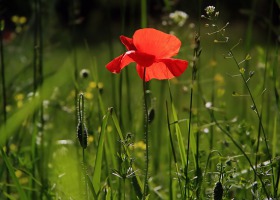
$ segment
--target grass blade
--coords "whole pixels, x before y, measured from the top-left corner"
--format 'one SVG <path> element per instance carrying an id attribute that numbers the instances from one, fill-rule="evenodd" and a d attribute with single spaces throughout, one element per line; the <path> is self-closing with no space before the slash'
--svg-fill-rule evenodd
<path id="1" fill-rule="evenodd" d="M 7 167 L 12 179 L 16 186 L 16 188 L 18 191 L 20 198 L 20 199 L 24 200 L 28 200 L 27 196 L 20 184 L 17 177 L 16 178 L 15 172 L 6 154 L 1 147 L 1 154 L 4 161 Z"/>
<path id="2" fill-rule="evenodd" d="M 90 190 L 95 200 L 96 198 L 97 200 L 97 195 L 94 189 L 93 184 L 89 176 L 87 174 L 86 178 L 87 176 L 87 182 Z"/>
<path id="3" fill-rule="evenodd" d="M 182 164 L 185 168 L 187 162 L 186 159 L 186 153 L 185 151 L 183 139 L 180 127 L 178 123 L 175 123 L 175 131 L 178 142 L 180 155 L 182 163 Z M 173 118 L 175 122 L 178 122 L 178 116 L 174 105 L 171 91 L 170 84 L 169 85 L 169 89 L 171 104 L 171 108 L 173 116 Z"/>
<path id="4" fill-rule="evenodd" d="M 93 186 L 95 194 L 97 194 L 100 189 L 101 176 L 102 164 L 103 149 L 104 141 L 106 130 L 109 114 L 109 110 L 106 115 L 105 115 L 103 119 L 101 131 L 99 140 L 98 145 L 97 154 L 94 168 L 93 175 Z"/>

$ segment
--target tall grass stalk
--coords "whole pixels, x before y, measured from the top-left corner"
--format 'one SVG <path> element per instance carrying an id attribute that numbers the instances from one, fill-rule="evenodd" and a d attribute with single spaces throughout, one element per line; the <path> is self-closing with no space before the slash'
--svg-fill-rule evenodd
<path id="1" fill-rule="evenodd" d="M 251 11 L 249 17 L 246 31 L 245 46 L 245 53 L 250 52 L 250 51 L 252 44 L 252 40 L 253 28 L 255 16 L 255 12 L 254 12 L 256 8 L 257 2 L 259 0 L 254 0 L 256 1 L 251 1 Z M 246 118 L 247 114 L 248 103 L 245 98 L 244 100 L 243 98 L 241 115 L 242 116 L 245 118 Z M 245 93 L 247 89 L 246 90 L 246 86 L 243 86 L 243 93 Z M 249 62 L 248 61 L 244 61 L 246 62 L 246 66 L 249 66 Z"/>
<path id="2" fill-rule="evenodd" d="M 119 102 L 118 106 L 118 110 L 119 120 L 121 128 L 125 127 L 124 126 L 123 121 L 123 103 L 124 105 L 123 98 L 123 94 L 124 78 L 125 78 L 123 74 L 121 72 L 120 76 L 118 88 Z M 121 9 L 121 33 L 123 34 L 125 33 L 126 17 L 125 19 L 126 11 L 126 0 L 122 0 Z M 122 192 L 124 192 L 123 188 L 125 185 L 122 179 L 119 179 L 118 189 L 119 193 L 119 199 L 120 199 L 125 196 Z M 121 171 L 122 165 L 122 160 L 120 159 L 118 159 L 118 170 Z M 122 145 L 123 144 L 119 143 L 117 149 L 118 147 L 117 151 L 121 154 L 122 149 Z M 126 68 L 126 70 L 125 68 L 126 74 L 128 69 Z M 128 88 L 128 85 L 127 86 Z"/>
<path id="3" fill-rule="evenodd" d="M 271 25 L 269 25 L 268 30 L 266 44 L 265 64 L 263 78 L 262 91 L 264 91 L 266 90 L 267 80 L 267 75 L 268 65 L 269 55 L 271 43 L 270 43 L 272 31 L 271 29 L 272 29 Z M 261 106 L 259 115 L 259 127 L 258 132 L 257 145 L 255 155 L 256 153 L 255 162 L 255 167 L 257 166 L 258 160 L 258 154 L 260 141 L 260 137 L 262 128 L 263 110 L 264 106 L 265 95 L 263 94 L 261 97 Z M 272 184 L 273 196 L 276 197 L 276 193 L 277 193 L 275 185 L 274 175 L 273 166 L 272 169 Z M 273 7 L 273 0 L 271 0 L 270 3 L 270 9 L 268 18 L 271 22 L 272 21 Z M 269 158 L 272 162 L 273 157 L 273 153 L 272 153 Z M 267 117 L 267 122 L 269 122 L 270 116 L 270 114 L 268 114 Z M 269 108 L 267 108 L 267 112 L 269 112 Z M 269 103 L 266 105 L 269 106 Z M 273 149 L 273 144 L 272 147 Z"/>
<path id="4" fill-rule="evenodd" d="M 277 153 L 276 152 L 277 148 L 277 143 L 278 139 L 277 136 L 279 136 L 275 133 L 279 133 L 277 131 L 277 123 L 279 126 L 280 122 L 280 106 L 279 95 L 277 86 L 278 82 L 277 83 L 278 77 L 277 70 L 279 62 L 278 63 L 279 53 L 279 47 L 278 42 L 276 42 L 275 59 L 273 63 L 273 73 L 272 77 L 273 81 L 273 85 L 275 100 L 275 106 L 277 110 L 276 110 L 277 112 L 275 114 L 275 123 L 274 132 L 274 137 L 272 140 L 272 158 L 276 158 L 273 156 L 273 152 Z M 274 191 L 275 192 L 274 195 L 276 197 L 278 196 L 280 177 L 280 162 L 279 160 L 277 167 L 278 165 L 277 169 L 276 180 Z"/>
<path id="5" fill-rule="evenodd" d="M 0 29 L 0 47 L 1 71 L 1 76 L 2 94 L 2 98 L 3 120 L 4 128 L 6 128 L 7 114 L 7 98 L 6 89 L 5 70 L 4 54 L 3 39 L 3 33 L 5 25 L 4 22 L 5 24 L 4 20 L 1 20 Z M 6 180 L 7 184 L 11 183 L 10 182 L 10 176 L 8 172 L 8 167 L 7 169 Z M 9 140 L 5 141 L 6 145 L 6 153 L 9 153 L 9 146 L 8 141 Z M 7 194 L 10 194 L 10 187 L 8 186 L 6 192 L 7 190 Z M 2 152 L 2 147 L 0 147 L 1 149 Z"/>
<path id="6" fill-rule="evenodd" d="M 229 23 L 227 23 L 221 30 L 217 25 L 216 27 L 216 31 L 212 32 L 213 33 L 208 33 L 208 35 L 219 33 L 224 40 L 225 41 L 222 41 L 215 39 L 214 42 L 219 43 L 225 43 L 228 50 L 228 58 L 232 58 L 233 59 L 236 66 L 242 79 L 245 88 L 248 93 L 252 103 L 251 108 L 256 114 L 259 122 L 260 131 L 258 132 L 262 132 L 264 138 L 266 150 L 267 151 L 270 162 L 272 165 L 272 160 L 271 153 L 269 149 L 267 136 L 265 131 L 264 128 L 259 110 L 256 104 L 250 88 L 248 84 L 248 79 L 246 79 L 245 74 L 245 69 L 240 65 L 244 63 L 245 62 L 247 62 L 252 58 L 247 54 L 246 58 L 239 62 L 237 60 L 235 56 L 234 57 L 233 49 L 239 45 L 240 41 L 232 47 L 230 48 L 227 43 L 229 38 L 225 36 L 223 32 L 220 31 L 224 30 L 227 27 Z M 275 185 L 274 178 L 275 177 L 272 177 L 273 185 Z M 271 167 L 272 174 L 274 174 L 273 169 L 273 167 Z M 260 139 L 258 135 L 257 141 L 258 139 L 258 144 Z M 264 188 L 267 195 L 268 194 L 265 187 Z M 256 176 L 257 172 L 253 175 Z M 250 162 L 250 167 L 251 165 L 251 160 Z M 247 39 L 250 40 L 250 37 Z M 248 47 L 249 43 L 247 43 Z M 255 152 L 256 154 L 259 152 Z"/>
<path id="7" fill-rule="evenodd" d="M 228 137 L 235 146 L 243 155 L 247 161 L 254 173 L 259 179 L 261 183 L 262 187 L 267 198 L 269 199 L 269 194 L 266 188 L 265 184 L 262 179 L 262 175 L 258 173 L 257 172 L 255 168 L 247 154 L 244 151 L 240 144 L 234 139 L 229 131 L 225 128 L 224 129 L 220 123 L 219 123 L 214 114 L 215 113 L 210 111 L 212 110 L 208 109 L 207 110 L 210 116 L 212 121 L 214 121 L 214 122 L 219 129 Z M 203 94 L 201 85 L 199 83 L 198 86 L 198 90 L 199 90 L 201 94 Z M 202 98 L 204 105 L 205 105 L 207 101 L 205 99 L 202 95 L 201 98 Z"/>
<path id="8" fill-rule="evenodd" d="M 196 170 L 195 168 L 196 174 L 196 186 L 195 184 L 196 189 L 195 190 L 196 194 L 196 198 L 199 199 L 201 198 L 200 195 L 202 180 L 202 171 L 200 167 L 200 157 L 199 153 L 200 145 L 200 131 L 198 128 L 196 131 L 196 136 L 195 140 L 196 144 L 195 155 L 195 163 Z M 196 72 L 198 70 L 199 60 L 200 55 L 202 51 L 201 47 L 200 46 L 200 36 L 201 16 L 201 0 L 200 0 L 198 4 L 198 29 L 197 34 L 195 37 L 195 42 L 194 55 L 195 62 L 193 68 L 195 68 Z M 195 82 L 195 81 L 200 82 L 200 78 L 199 73 L 195 72 L 192 75 L 192 82 Z M 200 123 L 199 122 L 199 113 L 197 116 L 196 124 Z M 197 91 L 197 99 L 198 100 L 200 95 Z M 192 108 L 190 108 L 190 115 L 192 112 Z M 198 105 L 200 103 L 197 100 L 197 102 Z M 193 83 L 192 84 L 192 90 L 193 88 Z M 197 108 L 199 108 L 199 107 L 197 104 Z M 196 81 L 195 79 L 196 77 Z"/>
<path id="9" fill-rule="evenodd" d="M 181 194 L 182 196 L 184 195 L 182 186 L 181 179 L 179 176 L 179 169 L 174 145 L 171 132 L 171 128 L 170 125 L 171 125 L 169 117 L 169 111 L 167 101 L 166 102 L 166 113 L 168 129 L 170 145 L 171 146 L 171 150 L 175 165 L 177 177 L 178 178 L 178 182 L 180 189 Z M 173 182 L 172 179 L 173 179 L 170 174 L 170 192 L 169 190 L 170 195 L 169 195 L 171 200 L 173 197 L 173 192 L 176 193 L 176 191 L 173 191 L 172 182 Z M 170 155 L 170 172 L 171 170 L 171 159 L 172 157 Z M 171 172 L 170 173 L 171 175 Z"/>
<path id="10" fill-rule="evenodd" d="M 4 124 L 6 123 L 7 119 L 7 108 L 6 110 L 7 102 L 6 86 L 5 73 L 5 68 L 4 55 L 3 38 L 4 24 L 4 20 L 1 20 L 0 29 L 0 51 L 1 69 L 1 76 L 2 94 L 2 106 L 3 112 L 2 110 Z"/>
<path id="11" fill-rule="evenodd" d="M 33 42 L 34 42 L 33 61 L 33 93 L 34 97 L 43 83 L 43 42 L 42 19 L 42 4 L 41 0 L 34 0 L 34 14 L 35 16 Z M 43 169 L 44 163 L 43 165 L 44 159 L 44 140 L 43 131 L 44 127 L 43 110 L 43 105 L 42 101 L 41 94 L 39 94 L 40 101 L 40 105 L 39 110 L 34 112 L 33 117 L 33 123 L 34 129 L 33 127 L 32 142 L 32 158 L 33 162 L 32 171 L 34 177 L 36 173 L 36 165 L 37 165 L 40 177 L 43 185 L 41 188 L 42 191 L 44 188 L 44 174 Z M 35 182 L 32 178 L 31 184 L 32 190 L 33 188 L 32 197 L 33 199 L 37 198 L 36 195 Z M 37 137 L 41 137 L 41 145 L 39 149 L 36 143 Z M 36 122 L 37 118 L 36 114 L 40 114 L 38 120 L 40 125 L 38 128 Z M 40 157 L 41 162 L 36 161 L 37 157 Z M 41 199 L 43 194 L 41 190 L 40 196 Z M 40 149 L 40 152 L 37 151 Z M 38 135 L 40 132 L 40 136 Z"/>
<path id="12" fill-rule="evenodd" d="M 188 181 L 189 183 L 188 174 L 189 159 L 190 147 L 192 122 L 192 118 L 193 98 L 193 88 L 196 80 L 197 72 L 197 60 L 199 57 L 201 52 L 200 45 L 200 36 L 197 34 L 195 38 L 195 45 L 196 45 L 193 53 L 193 57 L 192 76 L 191 87 L 190 96 L 189 115 L 188 126 L 187 145 L 187 156 L 186 167 L 184 171 L 186 177 L 185 182 L 185 186 L 184 199 L 186 199 L 188 195 L 187 196 Z M 197 149 L 196 150 L 196 167 L 197 179 L 199 179 L 200 175 L 198 174 L 199 169 L 198 162 L 198 149 Z M 199 145 L 198 140 L 199 140 L 198 135 L 200 133 L 197 133 L 196 144 L 196 149 Z"/>
<path id="13" fill-rule="evenodd" d="M 88 196 L 88 181 L 86 177 L 87 177 L 87 172 L 85 156 L 85 149 L 86 149 L 88 144 L 87 143 L 88 132 L 85 123 L 85 111 L 84 100 L 84 96 L 82 93 L 79 95 L 78 102 L 78 119 L 79 119 L 77 131 L 79 141 L 82 148 L 82 161 L 83 173 L 85 181 L 85 194 L 87 198 Z"/>
<path id="14" fill-rule="evenodd" d="M 237 60 L 233 53 L 232 49 L 230 49 L 229 52 L 233 59 L 236 65 L 237 66 L 243 81 L 246 88 L 249 94 L 250 98 L 252 102 L 251 108 L 257 115 L 258 121 L 259 119 L 259 124 L 261 131 L 263 134 L 265 145 L 271 165 L 272 163 L 272 158 L 271 153 L 269 149 L 267 136 L 263 126 L 262 119 L 260 113 L 256 104 L 250 88 L 249 87 L 249 86 L 240 66 L 240 65 Z M 273 186 L 275 185 L 274 176 L 272 176 Z M 272 166 L 271 169 L 272 174 L 274 174 L 274 170 Z M 259 141 L 260 139 L 258 136 L 257 140 Z M 250 58 L 246 58 L 246 60 L 248 59 Z M 257 151 L 256 154 L 258 153 Z"/>

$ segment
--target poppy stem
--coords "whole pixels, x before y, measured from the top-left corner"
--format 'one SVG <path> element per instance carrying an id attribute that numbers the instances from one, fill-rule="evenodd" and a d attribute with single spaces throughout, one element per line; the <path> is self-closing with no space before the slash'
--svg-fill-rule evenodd
<path id="1" fill-rule="evenodd" d="M 143 83 L 144 101 L 144 126 L 145 132 L 144 130 L 144 135 L 146 146 L 146 162 L 145 173 L 144 188 L 144 192 L 142 198 L 145 199 L 147 195 L 148 185 L 148 177 L 149 159 L 149 154 L 148 133 L 149 124 L 148 114 L 147 100 L 146 89 L 147 85 L 145 80 L 146 76 L 146 67 L 144 67 Z"/>

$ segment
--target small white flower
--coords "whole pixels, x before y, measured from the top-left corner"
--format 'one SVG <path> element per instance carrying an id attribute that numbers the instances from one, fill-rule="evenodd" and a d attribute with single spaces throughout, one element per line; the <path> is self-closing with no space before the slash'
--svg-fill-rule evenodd
<path id="1" fill-rule="evenodd" d="M 207 102 L 205 105 L 206 108 L 211 108 L 212 107 L 212 103 L 211 102 Z"/>
<path id="2" fill-rule="evenodd" d="M 189 16 L 184 12 L 182 11 L 178 11 L 178 10 L 174 12 L 169 14 L 169 18 L 176 24 L 181 27 L 182 26 L 184 25 Z"/>
<path id="3" fill-rule="evenodd" d="M 207 6 L 205 9 L 207 15 L 210 15 L 214 13 L 215 11 L 215 7 L 213 6 Z"/>
<path id="4" fill-rule="evenodd" d="M 205 133 L 209 133 L 209 129 L 208 128 L 204 128 L 203 131 Z"/>

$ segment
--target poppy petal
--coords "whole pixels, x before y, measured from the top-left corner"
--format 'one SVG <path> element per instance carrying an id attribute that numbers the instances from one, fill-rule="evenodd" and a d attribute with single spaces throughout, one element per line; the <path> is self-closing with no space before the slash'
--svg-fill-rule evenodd
<path id="1" fill-rule="evenodd" d="M 176 36 L 159 31 L 155 29 L 149 28 L 143 28 L 145 29 L 140 29 L 135 32 L 133 36 L 133 43 L 137 50 L 138 51 L 153 55 L 157 58 L 169 58 L 177 54 L 180 48 L 181 44 L 181 42 Z"/>
<path id="2" fill-rule="evenodd" d="M 132 62 L 134 62 L 134 61 L 129 55 L 130 51 L 126 52 L 126 53 L 121 55 L 114 59 L 106 65 L 106 67 L 110 72 L 115 73 L 120 73 L 121 70 L 126 66 Z"/>
<path id="3" fill-rule="evenodd" d="M 125 46 L 127 50 L 136 50 L 136 47 L 134 46 L 132 38 L 131 38 L 121 35 L 120 38 L 121 41 Z"/>
<path id="4" fill-rule="evenodd" d="M 188 62 L 184 60 L 176 59 L 162 59 L 148 67 L 146 67 L 146 70 L 145 81 L 148 81 L 152 79 L 159 79 L 157 80 L 170 79 L 179 76 L 185 71 L 188 65 Z M 138 74 L 139 75 L 141 79 L 143 79 L 144 73 L 144 66 L 142 66 L 138 64 L 136 67 Z"/>
<path id="5" fill-rule="evenodd" d="M 162 62 L 167 66 L 167 67 L 172 74 L 177 77 L 178 76 L 179 76 L 187 69 L 188 65 L 188 61 L 179 59 L 175 59 L 171 58 L 169 59 L 161 59 L 157 61 Z"/>
<path id="6" fill-rule="evenodd" d="M 148 55 L 150 54 L 143 53 L 136 51 L 134 52 L 129 54 L 129 58 L 130 57 L 138 64 L 142 66 L 148 67 L 152 65 L 155 60 L 155 57 L 152 55 Z"/>

